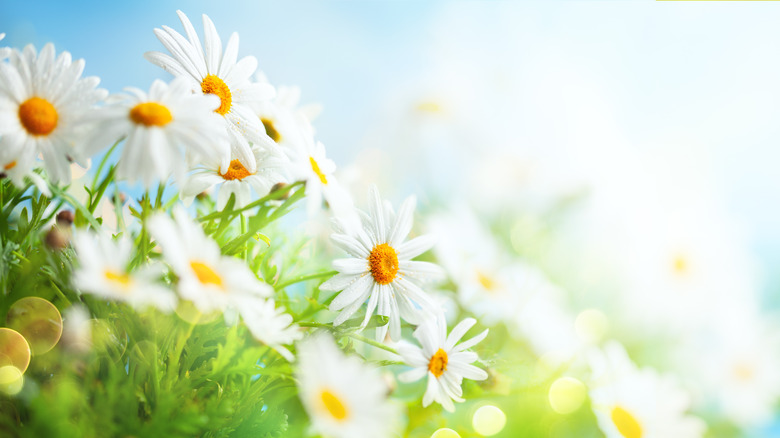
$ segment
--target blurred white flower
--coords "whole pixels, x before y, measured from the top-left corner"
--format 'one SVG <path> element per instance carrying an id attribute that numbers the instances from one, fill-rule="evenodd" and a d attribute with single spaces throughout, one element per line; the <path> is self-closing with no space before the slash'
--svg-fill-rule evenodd
<path id="1" fill-rule="evenodd" d="M 366 325 L 374 312 L 389 317 L 389 324 L 377 328 L 377 339 L 383 341 L 389 327 L 391 339 L 398 341 L 401 335 L 400 317 L 413 324 L 420 323 L 421 312 L 438 313 L 438 308 L 420 287 L 419 283 L 442 277 L 442 269 L 432 263 L 410 260 L 431 248 L 434 242 L 430 235 L 420 236 L 408 241 L 404 241 L 411 230 L 416 201 L 414 197 L 407 198 L 402 204 L 397 217 L 389 203 L 383 204 L 375 185 L 370 187 L 369 194 L 369 215 L 362 213 L 363 226 L 353 228 L 334 220 L 336 232 L 330 238 L 337 246 L 347 252 L 350 258 L 334 260 L 333 267 L 340 273 L 321 285 L 319 289 L 327 291 L 342 291 L 330 304 L 330 310 L 341 312 L 334 321 L 335 326 L 340 325 L 356 312 L 368 298 L 368 305 L 362 326 Z"/>
<path id="2" fill-rule="evenodd" d="M 337 347 L 330 336 L 319 334 L 298 344 L 298 367 L 295 374 L 298 380 L 299 397 L 311 420 L 313 431 L 326 437 L 351 438 L 361 438 L 369 435 L 376 438 L 395 436 L 400 412 L 387 398 L 389 388 L 377 370 L 369 367 L 356 357 L 345 356 Z"/>
<path id="3" fill-rule="evenodd" d="M 283 151 L 300 148 L 304 140 L 304 136 L 310 129 L 309 124 L 319 112 L 311 105 L 305 106 L 299 106 L 301 90 L 297 87 L 279 86 L 274 100 L 259 102 L 254 108 L 264 127 L 266 133 Z M 267 79 L 262 74 L 258 74 L 259 83 L 267 83 Z"/>
<path id="4" fill-rule="evenodd" d="M 49 177 L 55 182 L 70 183 L 70 161 L 85 159 L 80 148 L 84 138 L 84 123 L 96 104 L 107 96 L 106 90 L 95 88 L 100 80 L 95 76 L 80 78 L 84 67 L 84 60 L 72 61 L 70 52 L 63 52 L 55 58 L 55 50 L 53 44 L 47 44 L 38 54 L 32 45 L 26 46 L 23 51 L 10 50 L 8 62 L 0 62 L 0 149 L 8 151 L 3 158 L 4 166 L 10 166 L 16 160 L 21 172 L 27 172 L 25 167 L 41 154 Z"/>
<path id="5" fill-rule="evenodd" d="M 92 331 L 93 327 L 92 320 L 88 311 L 84 305 L 76 304 L 67 308 L 63 313 L 63 331 L 62 336 L 64 345 L 70 350 L 79 353 L 84 353 L 88 351 L 92 348 Z"/>
<path id="6" fill-rule="evenodd" d="M 124 301 L 139 309 L 150 305 L 165 311 L 171 311 L 177 303 L 175 293 L 157 282 L 164 272 L 159 264 L 148 264 L 132 270 L 127 270 L 133 255 L 133 242 L 125 237 L 114 239 L 108 235 L 99 234 L 78 230 L 73 237 L 73 242 L 78 258 L 78 267 L 74 272 L 74 286 L 81 291 L 112 300 Z"/>
<path id="7" fill-rule="evenodd" d="M 463 378 L 475 380 L 485 380 L 488 376 L 487 372 L 470 364 L 478 360 L 477 354 L 467 350 L 485 338 L 488 333 L 487 329 L 471 339 L 458 343 L 468 330 L 476 324 L 476 320 L 472 318 L 465 319 L 455 326 L 448 336 L 444 317 L 440 314 L 427 319 L 414 331 L 414 336 L 422 347 L 418 347 L 404 341 L 398 345 L 398 351 L 405 363 L 414 368 L 399 375 L 398 379 L 403 382 L 413 382 L 427 376 L 427 387 L 423 399 L 423 408 L 435 401 L 448 411 L 453 412 L 455 408 L 452 401 L 463 402 L 461 385 Z"/>
<path id="8" fill-rule="evenodd" d="M 159 52 L 148 52 L 144 55 L 147 60 L 178 77 L 185 78 L 193 91 L 216 95 L 221 100 L 216 112 L 224 117 L 224 125 L 231 137 L 232 155 L 247 163 L 253 160 L 249 142 L 257 146 L 271 148 L 275 146 L 273 140 L 267 135 L 261 122 L 252 109 L 251 105 L 273 98 L 275 91 L 268 83 L 254 83 L 249 80 L 257 68 L 256 57 L 246 56 L 237 61 L 239 40 L 237 32 L 231 35 L 223 52 L 222 43 L 213 23 L 207 15 L 203 15 L 205 51 L 192 24 L 183 12 L 177 11 L 188 39 L 166 25 L 154 30 L 155 34 L 172 56 Z M 250 172 L 254 172 L 255 168 L 249 168 Z"/>
<path id="9" fill-rule="evenodd" d="M 247 311 L 251 315 L 254 307 L 263 305 L 264 299 L 271 296 L 274 291 L 271 287 L 257 279 L 242 260 L 222 255 L 218 244 L 204 233 L 200 225 L 192 220 L 182 208 L 174 210 L 174 220 L 161 213 L 149 218 L 147 224 L 150 232 L 162 249 L 163 256 L 179 278 L 178 283 L 178 291 L 182 298 L 192 301 L 199 310 L 205 313 L 215 310 L 237 310 L 242 314 Z"/>
<path id="10" fill-rule="evenodd" d="M 293 319 L 291 315 L 285 312 L 284 307 L 276 308 L 274 300 L 269 298 L 250 307 L 244 308 L 241 312 L 244 322 L 249 330 L 256 339 L 273 348 L 288 360 L 293 361 L 293 354 L 286 348 L 282 345 L 289 345 L 296 341 L 301 339 L 303 335 L 298 325 L 293 323 Z"/>
<path id="11" fill-rule="evenodd" d="M 11 49 L 7 47 L 0 47 L 0 61 L 2 61 L 9 56 L 10 52 Z M 4 39 L 6 35 L 5 33 L 0 33 L 0 40 Z"/>
<path id="12" fill-rule="evenodd" d="M 140 181 L 149 189 L 155 180 L 166 181 L 172 172 L 177 181 L 181 181 L 187 168 L 185 162 L 196 163 L 202 160 L 218 161 L 228 156 L 227 139 L 219 117 L 212 111 L 218 104 L 217 100 L 210 96 L 195 95 L 191 93 L 185 80 L 176 77 L 169 85 L 159 80 L 153 82 L 148 94 L 137 88 L 127 88 L 124 96 L 115 96 L 111 105 L 94 114 L 94 119 L 98 123 L 89 142 L 91 154 L 122 137 L 127 136 L 118 164 L 117 177 L 133 182 Z"/>
<path id="13" fill-rule="evenodd" d="M 701 419 L 685 414 L 691 403 L 690 396 L 676 385 L 675 381 L 669 377 L 659 375 L 656 371 L 649 368 L 638 369 L 630 359 L 622 345 L 612 341 L 605 346 L 603 351 L 593 350 L 590 355 L 591 369 L 593 373 L 590 392 L 592 406 L 600 428 L 608 438 L 691 438 L 703 436 L 706 426 Z"/>
<path id="14" fill-rule="evenodd" d="M 252 201 L 252 189 L 258 197 L 266 196 L 275 183 L 285 182 L 282 172 L 286 165 L 286 159 L 277 149 L 262 149 L 252 146 L 253 159 L 251 163 L 243 163 L 240 158 L 209 160 L 205 161 L 187 176 L 185 181 L 182 185 L 180 196 L 186 205 L 190 204 L 196 195 L 219 185 L 216 208 L 221 211 L 225 206 L 231 194 L 235 194 L 236 200 L 235 207 L 243 207 Z M 253 172 L 247 169 L 254 168 Z"/>

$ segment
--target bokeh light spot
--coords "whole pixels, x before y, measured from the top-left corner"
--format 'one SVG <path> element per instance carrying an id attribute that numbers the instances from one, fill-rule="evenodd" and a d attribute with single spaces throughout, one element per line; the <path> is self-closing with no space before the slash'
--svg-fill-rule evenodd
<path id="1" fill-rule="evenodd" d="M 14 366 L 10 365 L 0 367 L 0 392 L 10 395 L 18 394 L 22 389 L 24 382 L 23 372 Z"/>
<path id="2" fill-rule="evenodd" d="M 42 298 L 36 297 L 27 297 L 16 301 L 10 308 L 6 318 L 7 326 L 19 332 L 29 343 L 32 354 L 39 355 L 50 351 L 60 340 L 63 329 L 63 323 L 61 315 L 57 308 L 50 302 Z"/>
<path id="3" fill-rule="evenodd" d="M 191 324 L 205 324 L 213 321 L 220 317 L 221 313 L 219 311 L 215 311 L 205 314 L 199 311 L 191 301 L 185 300 L 179 300 L 178 304 L 174 312 L 183 320 Z"/>
<path id="4" fill-rule="evenodd" d="M 31 350 L 29 344 L 21 334 L 16 331 L 9 328 L 0 328 L 0 367 L 10 365 L 17 368 L 20 372 L 24 373 L 30 362 Z"/>
<path id="5" fill-rule="evenodd" d="M 500 432 L 504 427 L 506 423 L 506 414 L 499 408 L 492 405 L 486 405 L 477 409 L 472 419 L 472 426 L 477 433 L 483 436 L 491 436 Z"/>
<path id="6" fill-rule="evenodd" d="M 580 408 L 584 402 L 586 397 L 586 388 L 584 384 L 575 378 L 569 377 L 561 377 L 553 382 L 549 389 L 548 396 L 550 405 L 554 411 L 560 414 L 568 414 L 574 412 Z"/>
<path id="7" fill-rule="evenodd" d="M 441 428 L 437 430 L 431 435 L 431 438 L 461 438 L 459 434 L 455 431 L 451 429 L 447 428 Z"/>

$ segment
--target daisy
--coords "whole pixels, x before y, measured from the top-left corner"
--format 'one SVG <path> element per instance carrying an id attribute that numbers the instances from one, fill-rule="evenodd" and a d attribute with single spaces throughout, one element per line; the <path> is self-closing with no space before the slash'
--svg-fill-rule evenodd
<path id="1" fill-rule="evenodd" d="M 283 150 L 299 148 L 302 142 L 302 136 L 308 131 L 310 122 L 319 114 L 319 107 L 313 105 L 299 106 L 301 92 L 299 87 L 279 86 L 274 100 L 261 102 L 255 106 L 255 112 L 263 124 L 266 134 Z M 258 73 L 258 81 L 262 83 L 268 82 L 263 73 Z"/>
<path id="2" fill-rule="evenodd" d="M 140 180 L 148 189 L 155 180 L 166 181 L 172 172 L 177 179 L 181 179 L 186 169 L 185 161 L 194 162 L 204 159 L 219 160 L 228 155 L 227 138 L 220 119 L 212 110 L 219 104 L 212 96 L 194 95 L 189 91 L 187 80 L 176 78 L 169 85 L 159 80 L 154 81 L 148 94 L 137 88 L 126 88 L 127 95 L 115 97 L 113 104 L 95 115 L 95 119 L 100 122 L 89 142 L 90 154 L 121 137 L 128 136 L 118 165 L 117 177 L 134 182 Z"/>
<path id="3" fill-rule="evenodd" d="M 461 385 L 464 377 L 473 380 L 484 380 L 489 376 L 485 371 L 470 364 L 478 360 L 477 354 L 466 350 L 483 340 L 489 334 L 487 329 L 478 335 L 459 344 L 458 343 L 468 330 L 475 325 L 476 320 L 472 318 L 465 319 L 455 326 L 448 336 L 444 317 L 440 315 L 427 319 L 415 330 L 414 336 L 423 348 L 417 347 L 405 341 L 398 346 L 398 351 L 405 363 L 414 368 L 399 375 L 399 380 L 406 383 L 419 380 L 427 375 L 428 379 L 426 391 L 423 398 L 423 407 L 428 407 L 434 400 L 450 412 L 455 411 L 453 401 L 463 402 Z"/>
<path id="4" fill-rule="evenodd" d="M 706 426 L 701 419 L 685 414 L 691 403 L 690 396 L 676 385 L 670 377 L 660 375 L 654 370 L 648 368 L 638 369 L 628 357 L 623 347 L 615 342 L 610 342 L 602 351 L 594 351 L 590 356 L 590 360 L 593 377 L 590 393 L 591 403 L 600 428 L 608 438 L 662 438 L 667 437 L 690 438 L 703 436 Z"/>
<path id="5" fill-rule="evenodd" d="M 25 188 L 25 179 L 29 178 L 40 191 L 47 196 L 51 196 L 51 193 L 44 179 L 37 173 L 33 171 L 35 162 L 34 157 L 21 151 L 15 151 L 11 149 L 0 149 L 0 175 L 9 178 L 13 184 L 19 188 Z"/>
<path id="6" fill-rule="evenodd" d="M 96 103 L 105 98 L 107 94 L 106 90 L 94 88 L 99 84 L 99 77 L 80 78 L 84 67 L 84 60 L 72 61 L 70 53 L 64 52 L 55 58 L 55 50 L 53 44 L 46 44 L 38 55 L 32 45 L 28 45 L 23 51 L 15 50 L 8 52 L 9 62 L 0 63 L 0 149 L 8 149 L 19 155 L 28 155 L 23 161 L 32 161 L 41 154 L 49 177 L 56 182 L 68 183 L 70 179 L 70 161 L 83 159 L 83 153 L 76 145 L 82 144 L 84 127 L 80 125 L 84 122 Z"/>
<path id="7" fill-rule="evenodd" d="M 321 334 L 300 343 L 298 349 L 298 367 L 296 371 L 296 377 L 298 381 L 299 397 L 311 420 L 313 431 L 326 437 L 359 438 L 370 436 L 379 438 L 393 436 L 399 415 L 398 408 L 387 399 L 388 387 L 376 369 L 368 367 L 357 358 L 344 355 L 329 336 Z"/>
<path id="8" fill-rule="evenodd" d="M 419 282 L 440 278 L 442 273 L 439 267 L 431 263 L 411 260 L 432 247 L 434 243 L 430 236 L 421 236 L 404 242 L 411 229 L 416 199 L 412 196 L 404 201 L 397 216 L 389 204 L 383 204 L 376 187 L 372 186 L 369 191 L 370 205 L 370 217 L 361 212 L 363 225 L 350 230 L 342 221 L 336 220 L 336 232 L 330 237 L 334 243 L 349 254 L 350 258 L 334 260 L 333 267 L 340 273 L 321 285 L 319 289 L 327 291 L 341 291 L 329 306 L 332 311 L 340 311 L 333 324 L 338 326 L 355 313 L 368 298 L 368 306 L 362 326 L 366 325 L 375 310 L 378 315 L 388 316 L 390 320 L 388 325 L 377 328 L 377 339 L 383 341 L 389 327 L 392 340 L 399 340 L 401 335 L 400 317 L 413 324 L 419 323 L 421 312 L 437 313 L 438 308 L 419 286 Z"/>
<path id="9" fill-rule="evenodd" d="M 10 53 L 10 48 L 6 47 L 0 47 L 0 61 L 1 61 L 8 57 Z M 0 33 L 0 41 L 4 39 L 6 34 L 4 33 Z"/>
<path id="10" fill-rule="evenodd" d="M 354 224 L 358 221 L 353 218 L 353 206 L 350 196 L 337 180 L 334 174 L 336 167 L 335 163 L 326 157 L 325 146 L 320 142 L 314 142 L 312 129 L 309 125 L 303 137 L 303 141 L 299 149 L 284 149 L 290 158 L 289 169 L 292 179 L 298 181 L 305 181 L 306 187 L 307 209 L 309 216 L 315 215 L 322 207 L 323 201 L 327 202 L 334 215 Z"/>
<path id="11" fill-rule="evenodd" d="M 171 311 L 177 303 L 175 294 L 157 282 L 163 272 L 159 264 L 151 264 L 129 271 L 128 266 L 133 257 L 133 241 L 123 237 L 114 239 L 107 235 L 99 235 L 91 232 L 77 231 L 72 239 L 78 258 L 79 264 L 74 273 L 74 286 L 84 292 L 108 299 L 128 302 L 134 307 L 138 308 L 151 305 L 165 311 Z"/>
<path id="12" fill-rule="evenodd" d="M 155 34 L 171 55 L 158 52 L 147 52 L 144 57 L 151 62 L 178 77 L 185 78 L 193 91 L 216 95 L 220 100 L 220 105 L 215 111 L 224 118 L 224 124 L 232 139 L 232 154 L 247 162 L 253 160 L 249 142 L 262 147 L 273 148 L 275 143 L 267 134 L 260 119 L 254 114 L 251 105 L 273 98 L 275 90 L 268 83 L 251 83 L 250 78 L 258 67 L 256 58 L 249 56 L 237 60 L 239 40 L 237 32 L 231 35 L 223 52 L 222 43 L 213 23 L 207 15 L 203 15 L 205 51 L 193 26 L 187 16 L 182 11 L 177 11 L 188 39 L 167 26 L 154 30 Z M 249 172 L 257 170 L 250 167 Z"/>
<path id="13" fill-rule="evenodd" d="M 294 360 L 291 352 L 282 345 L 289 345 L 301 339 L 303 335 L 298 325 L 293 323 L 293 319 L 291 315 L 285 312 L 284 307 L 275 308 L 275 303 L 273 299 L 268 299 L 242 311 L 242 316 L 247 327 L 256 339 L 273 348 L 289 361 Z"/>
<path id="14" fill-rule="evenodd" d="M 163 214 L 151 217 L 148 222 L 149 231 L 162 248 L 163 256 L 179 278 L 178 287 L 179 294 L 184 298 L 193 302 L 197 309 L 204 313 L 216 310 L 237 310 L 242 313 L 262 304 L 273 292 L 271 287 L 257 279 L 247 266 L 238 259 L 222 255 L 218 244 L 204 233 L 201 227 L 190 219 L 185 211 L 180 208 L 174 211 L 174 220 Z"/>
<path id="15" fill-rule="evenodd" d="M 257 196 L 265 196 L 277 182 L 286 182 L 282 175 L 286 162 L 285 157 L 275 150 L 263 149 L 252 147 L 253 159 L 251 163 L 242 162 L 240 158 L 213 160 L 206 162 L 189 175 L 183 185 L 180 194 L 181 199 L 188 205 L 199 194 L 215 186 L 220 186 L 217 198 L 217 209 L 222 210 L 226 204 L 231 194 L 235 194 L 237 207 L 242 207 L 252 200 L 251 193 L 252 189 Z M 255 168 L 255 172 L 250 172 L 248 168 Z"/>

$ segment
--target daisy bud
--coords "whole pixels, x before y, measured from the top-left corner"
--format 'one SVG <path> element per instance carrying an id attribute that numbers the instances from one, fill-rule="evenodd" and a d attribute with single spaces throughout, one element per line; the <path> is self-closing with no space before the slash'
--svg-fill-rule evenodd
<path id="1" fill-rule="evenodd" d="M 65 227 L 65 228 L 69 227 L 73 224 L 74 220 L 74 215 L 73 211 L 69 210 L 64 210 L 59 212 L 56 216 L 56 222 L 59 227 Z"/>
<path id="2" fill-rule="evenodd" d="M 46 234 L 44 238 L 44 242 L 46 246 L 55 251 L 58 251 L 66 248 L 69 242 L 69 238 L 68 233 L 61 230 L 55 226 L 50 229 Z"/>

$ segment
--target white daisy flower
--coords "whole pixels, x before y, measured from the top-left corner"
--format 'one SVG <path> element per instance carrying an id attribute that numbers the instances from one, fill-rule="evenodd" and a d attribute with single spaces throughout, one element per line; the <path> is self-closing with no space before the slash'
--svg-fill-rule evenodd
<path id="1" fill-rule="evenodd" d="M 383 204 L 376 187 L 372 186 L 369 191 L 370 205 L 370 217 L 361 212 L 364 226 L 351 229 L 336 219 L 336 232 L 330 237 L 334 243 L 349 254 L 350 258 L 334 260 L 333 267 L 340 273 L 321 285 L 319 289 L 327 291 L 343 291 L 330 303 L 330 310 L 341 311 L 333 323 L 337 327 L 356 312 L 368 298 L 368 306 L 363 323 L 364 327 L 374 312 L 389 317 L 389 324 L 377 328 L 377 339 L 383 341 L 389 327 L 391 338 L 398 341 L 401 336 L 400 317 L 413 324 L 419 323 L 421 312 L 438 313 L 438 308 L 419 286 L 422 281 L 437 279 L 443 276 L 441 269 L 432 263 L 411 260 L 432 247 L 434 243 L 430 235 L 420 236 L 408 241 L 404 241 L 411 230 L 416 199 L 412 196 L 403 201 L 397 217 L 389 203 Z"/>
<path id="2" fill-rule="evenodd" d="M 154 81 L 148 94 L 137 88 L 126 88 L 128 95 L 115 97 L 115 102 L 95 115 L 95 120 L 99 122 L 89 142 L 90 154 L 121 137 L 127 136 L 118 165 L 117 178 L 133 181 L 141 181 L 148 189 L 155 180 L 166 181 L 172 172 L 179 181 L 186 170 L 185 161 L 195 162 L 205 159 L 219 161 L 228 155 L 227 137 L 224 131 L 220 117 L 212 112 L 219 102 L 211 96 L 193 95 L 185 79 L 175 78 L 169 85 L 160 80 Z"/>
<path id="3" fill-rule="evenodd" d="M 387 399 L 388 388 L 378 371 L 369 367 L 357 358 L 344 355 L 329 336 L 321 334 L 300 343 L 298 347 L 298 367 L 296 371 L 298 382 L 299 395 L 311 421 L 313 431 L 326 437 L 353 438 L 361 438 L 369 435 L 377 438 L 394 436 L 400 410 Z"/>
<path id="4" fill-rule="evenodd" d="M 222 43 L 213 23 L 207 15 L 203 15 L 205 51 L 192 24 L 183 12 L 177 11 L 188 39 L 166 25 L 154 30 L 155 34 L 172 56 L 158 52 L 147 52 L 144 57 L 151 62 L 178 77 L 186 78 L 193 91 L 216 95 L 220 98 L 220 105 L 215 111 L 224 117 L 226 129 L 231 134 L 233 147 L 232 154 L 249 163 L 253 159 L 249 143 L 268 148 L 274 147 L 274 142 L 266 133 L 262 123 L 250 106 L 274 97 L 274 88 L 266 83 L 252 83 L 250 79 L 257 67 L 257 59 L 251 56 L 246 56 L 237 61 L 239 40 L 237 32 L 231 35 L 223 52 Z M 249 168 L 249 172 L 255 172 L 255 168 Z"/>
<path id="5" fill-rule="evenodd" d="M 68 183 L 70 179 L 70 161 L 84 159 L 80 148 L 84 135 L 82 124 L 97 102 L 105 98 L 107 94 L 106 90 L 94 88 L 99 84 L 99 78 L 93 76 L 80 78 L 84 67 L 84 60 L 72 61 L 70 53 L 63 52 L 55 58 L 55 50 L 53 44 L 46 44 L 38 55 L 32 45 L 25 47 L 23 51 L 11 50 L 9 54 L 9 62 L 0 63 L 0 149 L 10 149 L 15 153 L 28 155 L 27 160 L 31 160 L 41 155 L 49 177 L 56 182 Z"/>
<path id="6" fill-rule="evenodd" d="M 290 158 L 289 170 L 292 180 L 306 182 L 307 213 L 312 216 L 321 209 L 325 200 L 336 217 L 341 217 L 344 221 L 358 222 L 352 217 L 353 213 L 353 206 L 351 198 L 344 188 L 337 180 L 334 174 L 336 167 L 335 163 L 326 157 L 325 146 L 320 142 L 314 142 L 311 128 L 303 135 L 304 140 L 299 149 L 284 149 Z"/>
<path id="7" fill-rule="evenodd" d="M 252 334 L 256 339 L 273 348 L 291 362 L 293 357 L 290 351 L 282 345 L 289 345 L 301 339 L 303 335 L 298 325 L 293 323 L 293 319 L 291 315 L 285 312 L 284 307 L 275 308 L 275 303 L 273 299 L 268 299 L 248 308 L 242 310 L 242 314 L 245 324 Z"/>
<path id="8" fill-rule="evenodd" d="M 706 426 L 701 419 L 685 414 L 691 403 L 690 396 L 676 385 L 671 378 L 659 375 L 656 371 L 648 368 L 638 369 L 628 357 L 623 347 L 616 342 L 610 342 L 602 351 L 595 351 L 589 356 L 594 379 L 591 385 L 590 395 L 592 406 L 600 428 L 608 438 L 691 438 L 703 436 Z"/>
<path id="9" fill-rule="evenodd" d="M 128 272 L 128 266 L 133 256 L 133 242 L 127 238 L 114 239 L 107 235 L 100 235 L 90 232 L 78 231 L 74 234 L 73 242 L 78 258 L 79 264 L 74 273 L 73 283 L 77 289 L 103 298 L 127 302 L 137 308 L 152 305 L 164 311 L 170 311 L 175 307 L 177 300 L 173 292 L 157 282 L 163 272 L 160 264 L 150 264 Z"/>
<path id="10" fill-rule="evenodd" d="M 11 149 L 0 149 L 0 176 L 9 178 L 14 185 L 20 188 L 25 188 L 25 178 L 29 178 L 38 189 L 47 196 L 51 196 L 51 193 L 45 180 L 37 173 L 33 171 L 35 162 L 34 157 L 21 151 L 15 151 Z"/>
<path id="11" fill-rule="evenodd" d="M 251 163 L 245 163 L 239 158 L 216 160 L 207 161 L 196 169 L 192 174 L 188 175 L 182 186 L 180 197 L 188 205 L 199 194 L 215 186 L 220 186 L 217 198 L 217 209 L 222 210 L 226 204 L 231 194 L 235 194 L 237 207 L 241 207 L 251 202 L 252 198 L 251 194 L 252 190 L 261 197 L 269 193 L 274 184 L 281 182 L 286 182 L 282 174 L 286 164 L 286 158 L 277 150 L 261 149 L 257 147 L 252 147 L 253 159 Z M 255 168 L 255 172 L 250 172 L 248 168 Z"/>
<path id="12" fill-rule="evenodd" d="M 11 49 L 7 47 L 0 47 L 0 61 L 1 61 L 8 57 Z M 4 33 L 0 33 L 0 40 L 4 39 L 6 34 Z"/>
<path id="13" fill-rule="evenodd" d="M 300 148 L 303 141 L 303 137 L 310 129 L 309 125 L 319 112 L 315 105 L 299 106 L 301 90 L 297 87 L 281 86 L 277 88 L 276 96 L 273 100 L 262 102 L 255 106 L 255 110 L 265 129 L 266 134 L 283 150 Z M 267 83 L 265 76 L 260 73 L 257 80 L 262 83 Z"/>
<path id="14" fill-rule="evenodd" d="M 435 401 L 448 411 L 453 412 L 455 408 L 452 400 L 463 403 L 461 383 L 464 377 L 473 380 L 484 380 L 489 376 L 485 371 L 470 364 L 478 360 L 477 354 L 467 350 L 484 339 L 488 333 L 487 329 L 478 335 L 466 341 L 458 343 L 468 330 L 475 325 L 476 320 L 472 318 L 465 319 L 455 326 L 448 336 L 444 317 L 440 314 L 426 320 L 415 330 L 414 336 L 423 348 L 418 347 L 404 341 L 397 348 L 405 363 L 414 368 L 399 375 L 398 379 L 403 382 L 411 382 L 419 380 L 427 375 L 428 379 L 426 391 L 423 398 L 423 408 Z"/>
<path id="15" fill-rule="evenodd" d="M 262 304 L 265 298 L 270 297 L 273 291 L 271 287 L 257 279 L 244 262 L 238 259 L 222 255 L 218 244 L 204 233 L 200 225 L 192 221 L 183 209 L 176 209 L 173 220 L 163 214 L 158 214 L 150 218 L 148 222 L 149 231 L 162 248 L 163 256 L 179 278 L 178 291 L 182 297 L 193 302 L 200 311 L 205 313 L 215 310 L 237 310 L 242 313 Z"/>

